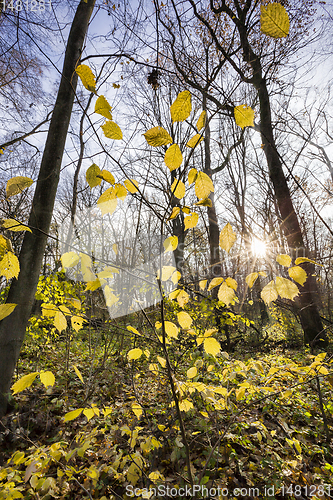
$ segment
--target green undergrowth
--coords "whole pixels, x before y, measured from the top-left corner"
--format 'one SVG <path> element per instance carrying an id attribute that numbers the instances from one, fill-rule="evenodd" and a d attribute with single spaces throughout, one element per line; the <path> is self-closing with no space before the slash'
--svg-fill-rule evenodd
<path id="1" fill-rule="evenodd" d="M 158 344 L 147 345 L 146 339 L 131 333 L 124 323 L 112 322 L 103 329 L 87 330 L 50 340 L 38 349 L 33 336 L 27 338 L 18 367 L 18 381 L 24 375 L 36 373 L 33 384 L 12 397 L 12 411 L 1 422 L 0 483 L 0 499 L 80 499 L 155 498 L 159 488 L 163 498 L 176 495 L 177 489 L 189 486 L 186 450 L 170 387 L 165 357 Z M 241 347 L 233 355 L 223 351 L 214 356 L 202 349 L 203 341 L 182 343 L 177 339 L 170 339 L 169 354 L 174 371 L 173 380 L 186 434 L 194 485 L 206 486 L 208 493 L 216 490 L 215 498 L 295 498 L 295 487 L 302 487 L 302 498 L 327 498 L 333 479 L 331 428 L 333 421 L 332 386 L 332 359 L 329 353 L 310 354 L 307 350 L 277 350 L 259 354 Z M 39 380 L 51 371 L 56 379 L 54 385 L 43 385 Z M 199 491 L 197 498 L 205 498 L 205 490 Z M 139 333 L 144 330 L 138 326 L 134 330 Z M 147 336 L 152 333 L 147 326 Z"/>

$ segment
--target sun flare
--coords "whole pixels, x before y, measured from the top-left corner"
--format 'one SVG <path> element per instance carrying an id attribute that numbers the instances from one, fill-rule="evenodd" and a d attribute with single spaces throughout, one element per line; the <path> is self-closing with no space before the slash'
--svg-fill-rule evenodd
<path id="1" fill-rule="evenodd" d="M 266 243 L 263 241 L 257 238 L 254 238 L 253 237 L 251 246 L 252 254 L 257 257 L 264 257 L 266 254 L 267 250 Z"/>

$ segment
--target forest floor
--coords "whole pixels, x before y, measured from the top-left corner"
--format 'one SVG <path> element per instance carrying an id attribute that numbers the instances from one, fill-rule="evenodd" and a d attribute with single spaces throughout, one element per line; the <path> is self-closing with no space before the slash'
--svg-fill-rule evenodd
<path id="1" fill-rule="evenodd" d="M 37 376 L 33 384 L 13 397 L 12 407 L 0 425 L 0 499 L 96 499 L 101 500 L 135 498 L 193 498 L 193 484 L 197 498 L 229 498 L 314 499 L 333 498 L 333 449 L 332 352 L 311 354 L 306 348 L 270 347 L 255 350 L 243 344 L 232 353 L 213 356 L 204 352 L 198 343 L 170 344 L 169 355 L 174 369 L 173 381 L 183 422 L 179 422 L 163 355 L 155 346 L 148 348 L 146 340 L 131 336 L 129 330 L 116 329 L 111 325 L 105 330 L 82 330 L 77 334 L 46 342 L 41 346 L 40 338 L 27 338 L 18 365 L 17 380 L 30 373 L 52 371 L 56 383 L 45 387 Z M 134 348 L 142 347 L 141 357 L 129 359 L 128 352 Z"/>

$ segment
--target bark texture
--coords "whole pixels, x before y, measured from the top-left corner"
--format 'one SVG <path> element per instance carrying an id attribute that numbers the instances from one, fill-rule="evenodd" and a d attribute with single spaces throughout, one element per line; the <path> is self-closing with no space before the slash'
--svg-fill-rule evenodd
<path id="1" fill-rule="evenodd" d="M 222 270 L 220 254 L 219 235 L 220 234 L 214 196 L 212 192 L 209 197 L 212 203 L 212 207 L 207 207 L 208 221 L 209 237 L 210 259 L 210 272 L 209 274 L 211 278 L 222 276 Z M 208 122 L 205 127 L 204 144 L 205 155 L 204 171 L 212 180 L 211 156 L 210 145 L 210 127 Z M 204 95 L 203 104 L 203 109 L 207 111 L 206 102 L 206 98 Z M 213 291 L 213 298 L 217 297 L 218 288 L 216 287 Z"/>
<path id="2" fill-rule="evenodd" d="M 11 382 L 25 334 L 26 326 L 31 312 L 38 281 L 52 216 L 56 193 L 59 181 L 60 171 L 77 83 L 77 77 L 75 69 L 80 60 L 84 41 L 93 9 L 95 0 L 81 0 L 73 20 L 67 44 L 62 74 L 57 97 L 52 116 L 43 155 L 29 220 L 32 233 L 26 232 L 19 258 L 20 264 L 20 273 L 18 279 L 12 282 L 7 301 L 18 304 L 13 313 L 0 322 L 0 418 L 6 413 Z"/>

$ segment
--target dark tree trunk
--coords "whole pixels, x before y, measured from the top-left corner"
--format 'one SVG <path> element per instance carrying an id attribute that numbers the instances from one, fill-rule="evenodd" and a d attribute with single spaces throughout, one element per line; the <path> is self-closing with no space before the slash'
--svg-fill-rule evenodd
<path id="1" fill-rule="evenodd" d="M 76 12 L 71 28 L 67 44 L 62 75 L 57 97 L 50 124 L 31 210 L 29 221 L 32 233 L 26 232 L 19 258 L 20 264 L 20 273 L 18 279 L 12 282 L 7 301 L 18 305 L 10 316 L 1 321 L 0 326 L 0 418 L 6 413 L 9 392 L 12 378 L 24 338 L 26 327 L 33 304 L 52 216 L 56 193 L 58 185 L 62 160 L 74 99 L 77 82 L 77 77 L 75 69 L 80 60 L 84 41 L 93 9 L 95 0 L 81 0 Z"/>
<path id="2" fill-rule="evenodd" d="M 209 197 L 212 203 L 212 207 L 207 207 L 208 221 L 209 237 L 210 259 L 210 272 L 209 274 L 211 278 L 222 276 L 222 271 L 220 255 L 219 236 L 219 228 L 214 197 L 214 193 L 211 193 Z M 207 121 L 205 128 L 204 144 L 205 156 L 204 172 L 212 179 L 211 159 L 210 144 L 210 129 L 209 124 Z M 203 108 L 206 112 L 206 98 L 204 94 L 203 103 Z M 215 299 L 217 296 L 218 287 L 212 290 Z"/>

